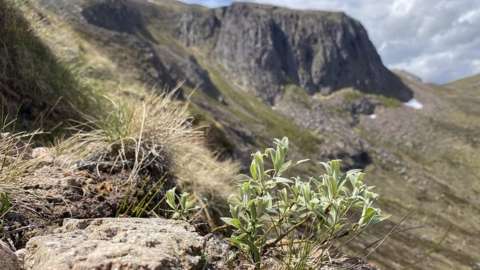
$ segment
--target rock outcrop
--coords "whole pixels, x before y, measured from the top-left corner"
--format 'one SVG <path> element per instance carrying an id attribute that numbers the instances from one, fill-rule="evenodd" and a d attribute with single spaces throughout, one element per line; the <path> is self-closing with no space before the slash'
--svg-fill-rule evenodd
<path id="1" fill-rule="evenodd" d="M 0 269 L 5 270 L 19 270 L 21 269 L 15 253 L 10 250 L 10 249 L 4 242 L 0 241 Z"/>
<path id="2" fill-rule="evenodd" d="M 201 236 L 195 232 L 192 226 L 184 222 L 158 218 L 154 219 L 107 219 L 73 220 L 65 220 L 63 227 L 58 229 L 54 234 L 32 238 L 26 246 L 25 270 L 110 269 L 136 270 L 145 269 L 219 269 L 223 267 L 220 263 L 225 255 L 221 253 L 228 251 L 228 244 Z"/>
<path id="3" fill-rule="evenodd" d="M 291 84 L 298 85 L 310 93 L 318 92 L 328 94 L 335 90 L 347 87 L 353 87 L 366 92 L 380 94 L 406 100 L 411 98 L 412 94 L 395 75 L 384 67 L 364 27 L 357 21 L 341 12 L 299 11 L 271 6 L 246 3 L 235 3 L 228 7 L 208 11 L 209 15 L 199 16 L 198 12 L 183 15 L 178 32 L 179 38 L 188 46 L 195 46 L 207 44 L 212 47 L 210 54 L 227 71 L 226 75 L 244 89 L 251 89 L 264 99 L 271 102 L 280 94 L 281 86 Z"/>

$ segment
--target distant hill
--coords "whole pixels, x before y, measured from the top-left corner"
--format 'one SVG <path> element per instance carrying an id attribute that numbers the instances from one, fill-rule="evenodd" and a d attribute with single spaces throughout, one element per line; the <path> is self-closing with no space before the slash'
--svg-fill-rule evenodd
<path id="1" fill-rule="evenodd" d="M 458 89 L 458 88 L 462 89 L 471 90 L 476 90 L 480 89 L 480 75 L 475 75 L 469 77 L 452 82 L 449 83 L 444 86 L 454 89 Z"/>

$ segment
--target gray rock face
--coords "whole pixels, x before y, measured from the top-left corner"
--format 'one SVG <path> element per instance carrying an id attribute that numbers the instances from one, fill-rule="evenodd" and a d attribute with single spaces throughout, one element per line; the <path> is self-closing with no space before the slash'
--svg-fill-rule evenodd
<path id="1" fill-rule="evenodd" d="M 29 270 L 104 269 L 142 270 L 157 269 L 211 269 L 217 267 L 224 267 L 220 264 L 211 265 L 212 262 L 221 261 L 223 256 L 222 252 L 227 251 L 228 247 L 220 242 L 213 243 L 206 238 L 197 234 L 189 224 L 178 221 L 163 219 L 101 219 L 79 220 L 65 220 L 63 227 L 57 230 L 54 234 L 33 238 L 27 243 L 25 259 L 25 269 Z"/>
<path id="2" fill-rule="evenodd" d="M 42 4 L 50 7 L 61 13 L 69 12 L 82 24 L 81 28 L 91 33 L 98 32 L 98 39 L 110 44 L 108 37 L 112 35 L 117 43 L 132 44 L 132 51 L 142 51 L 137 58 L 143 68 L 142 74 L 156 84 L 172 86 L 178 81 L 185 80 L 192 88 L 197 86 L 212 97 L 219 98 L 219 91 L 212 83 L 209 72 L 197 60 L 198 52 L 206 57 L 209 64 L 221 67 L 223 77 L 243 89 L 260 97 L 268 103 L 274 103 L 282 94 L 283 86 L 293 84 L 302 87 L 310 94 L 319 92 L 325 94 L 346 87 L 353 87 L 365 92 L 386 95 L 406 101 L 412 98 L 412 92 L 391 72 L 385 68 L 365 29 L 359 22 L 340 12 L 302 11 L 249 3 L 234 3 L 228 7 L 209 9 L 173 1 L 96 0 L 90 1 L 41 0 Z"/>
<path id="3" fill-rule="evenodd" d="M 0 269 L 5 270 L 20 270 L 19 262 L 18 261 L 16 256 L 14 252 L 12 252 L 8 246 L 4 243 L 0 241 Z"/>
<path id="4" fill-rule="evenodd" d="M 326 94 L 345 87 L 354 87 L 365 92 L 381 94 L 407 100 L 412 97 L 411 91 L 392 73 L 384 67 L 381 60 L 362 25 L 357 21 L 342 13 L 315 11 L 298 11 L 270 6 L 244 3 L 235 3 L 231 6 L 202 13 L 196 12 L 183 14 L 178 32 L 179 38 L 188 46 L 200 46 L 208 44 L 212 47 L 210 55 L 227 70 L 226 76 L 245 89 L 250 89 L 265 100 L 272 103 L 281 92 L 281 86 L 291 84 L 299 85 L 310 93 L 320 92 Z"/>

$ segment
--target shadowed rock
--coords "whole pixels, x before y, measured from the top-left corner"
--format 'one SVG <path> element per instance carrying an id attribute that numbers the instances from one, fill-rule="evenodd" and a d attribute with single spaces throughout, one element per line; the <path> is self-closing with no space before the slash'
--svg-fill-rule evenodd
<path id="1" fill-rule="evenodd" d="M 0 269 L 5 270 L 20 270 L 19 262 L 18 261 L 16 256 L 5 243 L 0 241 Z"/>

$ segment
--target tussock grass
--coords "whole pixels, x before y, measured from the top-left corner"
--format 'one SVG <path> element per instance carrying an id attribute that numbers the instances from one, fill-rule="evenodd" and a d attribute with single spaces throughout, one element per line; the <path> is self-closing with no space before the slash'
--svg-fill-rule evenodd
<path id="1" fill-rule="evenodd" d="M 31 173 L 41 165 L 41 159 L 37 158 L 32 158 L 32 141 L 35 135 L 39 135 L 39 132 L 29 133 L 25 132 L 15 133 L 9 133 L 8 131 L 13 123 L 3 120 L 0 124 L 0 239 L 7 238 L 5 230 L 4 232 L 5 219 L 10 212 L 20 203 L 15 197 L 21 197 L 26 202 L 32 195 L 22 190 L 19 183 L 21 178 Z"/>
<path id="2" fill-rule="evenodd" d="M 151 94 L 149 90 L 142 89 L 143 94 L 138 98 L 127 98 L 123 97 L 111 98 L 107 109 L 108 113 L 104 116 L 99 117 L 83 115 L 88 121 L 75 127 L 81 131 L 56 145 L 56 156 L 62 156 L 63 165 L 71 166 L 77 164 L 79 160 L 89 160 L 96 166 L 100 166 L 106 162 L 109 167 L 121 167 L 130 171 L 129 182 L 138 186 L 138 182 L 147 174 L 163 181 L 171 175 L 181 189 L 192 193 L 204 202 L 205 206 L 211 208 L 218 202 L 225 202 L 227 198 L 232 192 L 231 181 L 239 170 L 239 165 L 229 160 L 219 161 L 216 154 L 211 152 L 206 146 L 206 139 L 201 127 L 196 127 L 192 125 L 193 120 L 188 110 L 188 103 L 178 101 L 174 98 L 178 89 L 162 94 Z M 157 190 L 152 190 L 152 197 L 162 193 Z M 166 189 L 172 187 L 167 184 L 159 188 Z M 151 198 L 142 198 L 143 204 Z M 210 205 L 205 201 L 216 202 Z M 215 209 L 220 212 L 226 209 Z M 155 184 L 152 189 L 160 186 Z M 139 208 L 129 206 L 130 209 Z"/>
<path id="3" fill-rule="evenodd" d="M 31 157 L 32 149 L 32 141 L 35 135 L 42 133 L 38 131 L 31 133 L 24 132 L 16 133 L 11 133 L 7 132 L 8 128 L 13 122 L 2 121 L 0 129 L 0 190 L 10 189 L 14 189 L 14 184 L 18 178 L 30 172 L 36 168 L 41 161 Z"/>

